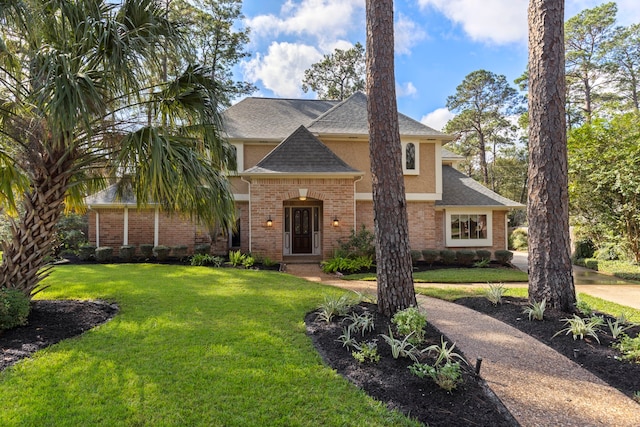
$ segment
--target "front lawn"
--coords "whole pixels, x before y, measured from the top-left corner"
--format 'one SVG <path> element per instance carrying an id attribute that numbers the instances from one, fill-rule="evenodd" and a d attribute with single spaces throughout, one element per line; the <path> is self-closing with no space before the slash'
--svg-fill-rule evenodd
<path id="1" fill-rule="evenodd" d="M 511 282 L 528 282 L 528 275 L 520 270 L 512 269 L 482 268 L 445 268 L 414 272 L 413 277 L 415 283 L 488 283 Z M 356 274 L 343 276 L 343 279 L 350 280 L 376 281 L 376 273 L 370 273 Z"/>
<path id="2" fill-rule="evenodd" d="M 340 425 L 413 425 L 406 417 L 391 412 L 324 365 L 305 333 L 304 315 L 322 302 L 324 295 L 344 292 L 279 273 L 181 266 L 119 264 L 112 265 L 58 266 L 46 282 L 51 287 L 37 296 L 43 299 L 75 298 L 114 301 L 120 305 L 120 312 L 114 319 L 78 337 L 50 347 L 0 373 L 0 394 L 2 398 L 0 426 L 147 425 L 151 426 Z"/>

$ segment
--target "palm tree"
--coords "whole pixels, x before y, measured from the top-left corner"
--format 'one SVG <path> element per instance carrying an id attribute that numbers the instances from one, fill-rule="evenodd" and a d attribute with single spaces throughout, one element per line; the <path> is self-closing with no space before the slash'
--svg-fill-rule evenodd
<path id="1" fill-rule="evenodd" d="M 63 210 L 82 205 L 83 195 L 117 182 L 119 190 L 133 192 L 142 206 L 152 199 L 168 212 L 187 211 L 208 225 L 217 222 L 226 228 L 233 223 L 233 202 L 226 175 L 234 162 L 231 147 L 222 139 L 218 102 L 219 86 L 209 78 L 209 71 L 193 65 L 171 81 L 160 81 L 163 55 L 167 46 L 178 51 L 185 36 L 177 25 L 167 20 L 165 12 L 154 0 L 123 0 L 120 5 L 100 0 L 0 0 L 0 204 L 13 211 L 21 203 L 20 215 L 12 223 L 12 239 L 3 243 L 3 260 L 0 269 L 0 287 L 17 288 L 30 297 L 42 289 L 41 280 L 48 274 L 47 257 L 51 252 L 55 226 Z"/>
<path id="2" fill-rule="evenodd" d="M 529 169 L 528 178 L 529 191 L 528 204 L 529 238 L 529 299 L 540 302 L 545 299 L 550 306 L 569 312 L 573 310 L 576 301 L 570 256 L 568 198 L 568 171 L 565 102 L 564 0 L 530 0 L 529 7 Z"/>
<path id="3" fill-rule="evenodd" d="M 401 163 L 401 146 L 395 89 L 394 65 L 393 0 L 367 0 L 367 73 L 368 115 L 370 138 L 370 155 L 373 180 L 373 193 L 378 295 L 378 310 L 388 317 L 412 305 L 417 306 L 412 274 L 412 264 L 410 255 L 407 212 L 404 180 Z"/>

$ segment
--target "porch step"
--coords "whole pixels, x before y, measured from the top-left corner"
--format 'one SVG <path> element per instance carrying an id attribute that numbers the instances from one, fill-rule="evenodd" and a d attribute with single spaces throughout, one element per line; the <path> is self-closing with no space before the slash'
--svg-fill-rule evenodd
<path id="1" fill-rule="evenodd" d="M 305 256 L 284 256 L 282 261 L 286 264 L 319 264 L 322 260 L 322 256 L 309 256 L 303 255 Z"/>

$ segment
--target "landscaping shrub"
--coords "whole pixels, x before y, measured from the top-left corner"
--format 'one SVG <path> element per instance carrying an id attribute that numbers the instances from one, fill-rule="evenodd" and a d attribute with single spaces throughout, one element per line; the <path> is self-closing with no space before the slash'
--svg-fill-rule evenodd
<path id="1" fill-rule="evenodd" d="M 436 261 L 437 261 L 440 255 L 440 251 L 431 249 L 424 249 L 426 250 L 422 250 L 422 254 L 424 261 L 430 265 L 431 265 Z"/>
<path id="2" fill-rule="evenodd" d="M 265 257 L 262 258 L 261 262 L 264 267 L 268 268 L 273 267 L 278 264 L 278 262 L 270 259 L 270 258 L 265 256 Z"/>
<path id="3" fill-rule="evenodd" d="M 440 256 L 442 260 L 445 265 L 453 265 L 456 261 L 456 252 L 452 250 L 445 249 L 440 251 Z"/>
<path id="4" fill-rule="evenodd" d="M 581 259 L 590 258 L 594 257 L 595 247 L 593 243 L 590 239 L 583 239 L 575 242 L 575 250 L 573 256 L 574 259 Z"/>
<path id="5" fill-rule="evenodd" d="M 513 258 L 513 252 L 506 250 L 496 250 L 494 254 L 496 259 L 500 264 L 504 265 L 508 265 L 511 261 Z"/>
<path id="6" fill-rule="evenodd" d="M 608 261 L 625 259 L 625 252 L 623 248 L 618 244 L 614 242 L 606 242 L 601 244 L 598 249 L 594 253 L 594 257 L 600 260 L 604 260 Z"/>
<path id="7" fill-rule="evenodd" d="M 508 240 L 509 242 L 509 248 L 514 250 L 521 251 L 528 251 L 528 234 L 526 229 L 522 228 L 517 228 L 511 233 Z"/>
<path id="8" fill-rule="evenodd" d="M 415 250 L 411 250 L 410 253 L 413 265 L 416 265 L 420 259 L 421 259 L 422 255 L 421 251 Z"/>
<path id="9" fill-rule="evenodd" d="M 153 248 L 153 253 L 154 255 L 158 261 L 166 261 L 169 257 L 169 256 L 171 249 L 170 247 L 162 245 L 158 245 Z"/>
<path id="10" fill-rule="evenodd" d="M 145 259 L 150 259 L 153 255 L 153 251 L 154 245 L 150 244 L 140 244 L 140 251 L 142 255 Z"/>
<path id="11" fill-rule="evenodd" d="M 237 267 L 243 264 L 248 255 L 242 254 L 240 250 L 236 250 L 238 251 L 230 251 L 228 256 L 229 260 L 229 262 L 232 266 Z"/>
<path id="12" fill-rule="evenodd" d="M 199 244 L 194 247 L 194 254 L 210 254 L 211 249 L 211 245 L 209 244 Z"/>
<path id="13" fill-rule="evenodd" d="M 353 258 L 358 257 L 368 257 L 375 258 L 374 234 L 363 225 L 358 232 L 352 229 L 349 238 L 345 241 L 338 240 L 339 249 L 337 255 L 345 257 L 349 257 Z"/>
<path id="14" fill-rule="evenodd" d="M 333 273 L 338 272 L 345 273 L 349 273 L 349 274 L 358 272 L 362 270 L 369 270 L 373 265 L 373 259 L 369 256 L 362 256 L 353 258 L 349 258 L 340 256 L 334 256 L 334 257 L 321 263 L 322 270 L 326 273 Z"/>
<path id="15" fill-rule="evenodd" d="M 62 214 L 56 226 L 55 240 L 53 246 L 53 251 L 55 255 L 58 255 L 66 253 L 76 253 L 81 245 L 87 241 L 88 221 L 86 215 L 81 215 L 74 213 Z"/>
<path id="16" fill-rule="evenodd" d="M 30 298 L 18 290 L 6 288 L 0 288 L 0 331 L 26 324 L 30 308 Z"/>
<path id="17" fill-rule="evenodd" d="M 111 247 L 99 247 L 95 249 L 95 260 L 101 263 L 107 263 L 112 261 L 113 259 L 113 248 Z"/>
<path id="18" fill-rule="evenodd" d="M 471 266 L 473 263 L 476 257 L 476 252 L 473 250 L 457 250 L 456 253 L 456 257 L 457 261 L 460 265 L 467 266 Z"/>
<path id="19" fill-rule="evenodd" d="M 482 250 L 482 249 L 476 251 L 476 254 L 479 260 L 491 260 L 491 251 L 487 250 Z"/>
<path id="20" fill-rule="evenodd" d="M 78 250 L 78 256 L 81 261 L 87 261 L 96 255 L 95 254 L 96 246 L 90 245 L 83 245 L 85 246 L 80 246 Z"/>
<path id="21" fill-rule="evenodd" d="M 135 255 L 136 247 L 132 245 L 124 245 L 119 248 L 119 257 L 120 257 L 122 261 L 128 262 L 132 261 Z"/>
<path id="22" fill-rule="evenodd" d="M 183 259 L 187 254 L 187 249 L 188 249 L 187 245 L 176 245 L 171 248 L 172 250 L 173 256 L 174 256 L 179 259 Z"/>

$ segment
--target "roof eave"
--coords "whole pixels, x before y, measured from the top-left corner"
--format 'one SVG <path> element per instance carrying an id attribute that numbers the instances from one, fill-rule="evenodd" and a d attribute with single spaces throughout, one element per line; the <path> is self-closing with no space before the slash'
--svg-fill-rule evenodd
<path id="1" fill-rule="evenodd" d="M 237 174 L 242 177 L 259 177 L 278 178 L 283 177 L 292 178 L 297 177 L 312 178 L 316 177 L 321 178 L 351 178 L 364 176 L 365 172 L 244 172 Z"/>
<path id="2" fill-rule="evenodd" d="M 467 209 L 484 209 L 499 210 L 503 210 L 508 211 L 506 210 L 523 209 L 527 207 L 521 204 L 513 205 L 441 205 L 436 203 L 435 207 L 437 211 L 449 208 L 452 209 L 458 209 L 462 208 Z"/>

